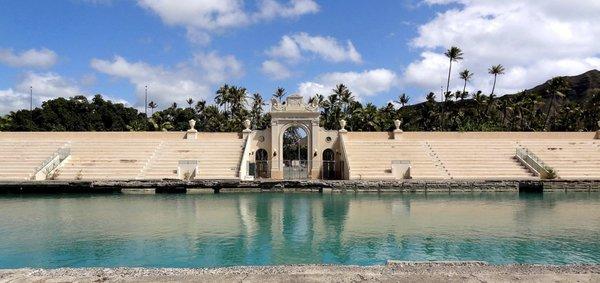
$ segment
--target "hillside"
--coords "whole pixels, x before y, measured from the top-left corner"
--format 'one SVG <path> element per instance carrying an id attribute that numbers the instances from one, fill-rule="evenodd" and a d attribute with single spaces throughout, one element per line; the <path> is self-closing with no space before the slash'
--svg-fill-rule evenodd
<path id="1" fill-rule="evenodd" d="M 591 91 L 595 89 L 600 89 L 600 70 L 591 70 L 587 72 L 580 75 L 575 76 L 565 77 L 569 83 L 571 89 L 567 94 L 567 99 L 573 102 L 582 102 L 587 100 L 591 94 Z M 549 81 L 545 82 L 545 83 L 535 87 L 528 91 L 535 93 L 540 93 L 545 99 L 547 95 L 547 90 L 549 85 Z"/>

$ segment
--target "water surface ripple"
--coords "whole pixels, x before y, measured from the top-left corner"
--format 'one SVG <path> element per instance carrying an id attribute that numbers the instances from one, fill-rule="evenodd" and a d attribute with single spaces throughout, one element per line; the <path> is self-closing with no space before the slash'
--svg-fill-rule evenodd
<path id="1" fill-rule="evenodd" d="M 513 193 L 339 195 L 297 194 L 139 195 L 64 195 L 42 196 L 0 196 L 0 268 L 39 267 L 47 268 L 68 267 L 106 267 L 129 266 L 152 267 L 206 267 L 244 265 L 268 265 L 314 263 L 371 265 L 382 264 L 388 259 L 426 261 L 433 260 L 483 260 L 494 264 L 517 263 L 559 264 L 578 263 L 600 263 L 600 193 L 547 193 L 543 195 L 521 195 Z"/>

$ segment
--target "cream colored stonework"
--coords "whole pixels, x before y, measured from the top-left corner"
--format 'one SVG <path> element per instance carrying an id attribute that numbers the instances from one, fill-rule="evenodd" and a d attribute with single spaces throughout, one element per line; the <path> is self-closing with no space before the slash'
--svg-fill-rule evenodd
<path id="1" fill-rule="evenodd" d="M 535 180 L 540 178 L 515 159 L 516 148 L 526 148 L 555 170 L 559 179 L 600 179 L 600 141 L 596 132 L 577 133 L 549 132 L 402 132 L 400 120 L 395 122 L 396 129 L 391 132 L 355 132 L 326 130 L 319 126 L 319 105 L 306 103 L 300 95 L 291 95 L 283 102 L 272 100 L 271 126 L 263 130 L 250 130 L 249 122 L 244 122 L 245 130 L 241 133 L 206 133 L 193 131 L 196 122 L 190 121 L 190 131 L 186 132 L 0 132 L 0 180 L 29 180 L 40 173 L 35 171 L 51 158 L 59 148 L 69 147 L 71 156 L 61 164 L 53 178 L 60 180 L 78 180 L 180 179 L 177 166 L 181 160 L 194 160 L 198 162 L 195 179 L 237 179 L 250 180 L 254 176 L 248 176 L 249 163 L 255 163 L 257 150 L 263 149 L 267 152 L 271 179 L 283 179 L 282 136 L 285 130 L 294 126 L 302 127 L 308 135 L 307 139 L 310 179 L 322 178 L 324 150 L 331 149 L 344 179 L 389 180 L 399 179 L 392 169 L 392 162 L 400 160 L 410 162 L 410 177 L 414 179 L 442 180 L 447 179 L 476 179 Z"/>

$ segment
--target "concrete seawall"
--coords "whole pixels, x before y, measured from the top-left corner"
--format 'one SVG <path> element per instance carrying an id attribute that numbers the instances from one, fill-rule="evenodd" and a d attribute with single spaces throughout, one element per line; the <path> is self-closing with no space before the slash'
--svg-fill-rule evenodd
<path id="1" fill-rule="evenodd" d="M 127 181 L 0 181 L 0 193 L 37 193 L 41 194 L 54 193 L 119 193 L 129 190 L 144 190 L 159 193 L 184 193 L 189 190 L 198 189 L 216 193 L 235 192 L 331 192 L 348 193 L 356 192 L 389 193 L 420 192 L 507 192 L 530 191 L 536 192 L 549 191 L 600 191 L 600 180 L 543 180 L 539 181 L 523 180 L 419 180 L 393 181 L 349 180 L 336 181 L 322 180 L 275 181 L 271 180 L 248 181 L 232 180 L 194 180 L 190 181 L 172 180 L 129 180 Z"/>
<path id="2" fill-rule="evenodd" d="M 390 264 L 382 266 L 303 265 L 259 266 L 217 268 L 209 269 L 188 269 L 166 268 L 155 269 L 141 268 L 104 268 L 24 269 L 0 270 L 0 281 L 5 282 L 160 282 L 322 282 L 596 282 L 600 280 L 600 265 L 570 265 L 560 266 L 538 265 L 491 265 L 475 262 L 433 263 L 408 263 Z"/>

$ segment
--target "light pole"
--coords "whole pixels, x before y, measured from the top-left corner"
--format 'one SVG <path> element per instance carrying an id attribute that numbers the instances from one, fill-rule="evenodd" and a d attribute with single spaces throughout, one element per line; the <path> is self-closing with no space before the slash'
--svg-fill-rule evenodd
<path id="1" fill-rule="evenodd" d="M 32 110 L 33 101 L 32 86 L 30 86 L 30 87 L 30 113 Z"/>
<path id="2" fill-rule="evenodd" d="M 147 113 L 148 103 L 147 99 L 148 101 L 148 93 L 147 95 L 148 88 L 146 84 L 145 89 L 145 112 L 144 112 L 147 118 Z"/>

